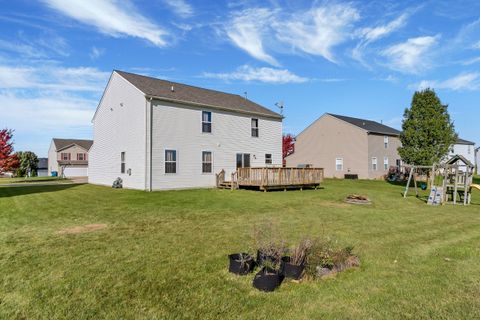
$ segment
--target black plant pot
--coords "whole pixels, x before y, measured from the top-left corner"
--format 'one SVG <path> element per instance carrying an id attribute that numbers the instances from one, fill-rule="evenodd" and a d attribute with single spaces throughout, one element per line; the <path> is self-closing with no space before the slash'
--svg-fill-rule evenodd
<path id="1" fill-rule="evenodd" d="M 276 257 L 268 255 L 259 250 L 257 250 L 257 257 L 256 262 L 258 266 L 263 266 L 265 261 L 268 261 L 276 265 L 278 262 Z"/>
<path id="2" fill-rule="evenodd" d="M 290 257 L 282 257 L 281 262 L 280 270 L 281 270 L 282 275 L 288 278 L 292 278 L 296 280 L 298 280 L 303 276 L 303 272 L 305 268 L 304 264 L 299 265 L 295 265 L 290 263 L 291 260 Z"/>
<path id="3" fill-rule="evenodd" d="M 253 270 L 255 266 L 255 262 L 253 258 L 253 257 L 246 253 L 239 253 L 235 254 L 231 254 L 227 257 L 229 257 L 229 272 L 240 275 L 245 275 L 252 271 Z M 241 255 L 243 255 L 243 260 L 242 262 Z"/>
<path id="4" fill-rule="evenodd" d="M 270 268 L 264 267 L 256 274 L 253 281 L 253 285 L 256 289 L 267 292 L 271 292 L 278 288 L 283 280 L 283 275 L 281 275 L 279 271 Z"/>

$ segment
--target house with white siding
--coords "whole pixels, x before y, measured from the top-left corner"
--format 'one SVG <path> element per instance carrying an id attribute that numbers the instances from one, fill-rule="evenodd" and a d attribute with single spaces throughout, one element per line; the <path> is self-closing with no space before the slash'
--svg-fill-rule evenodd
<path id="1" fill-rule="evenodd" d="M 123 180 L 123 187 L 150 191 L 157 190 L 208 187 L 216 186 L 215 174 L 224 169 L 227 175 L 235 172 L 238 167 L 251 167 L 282 166 L 282 116 L 242 96 L 187 85 L 121 71 L 113 71 L 93 118 L 93 132 L 94 142 L 89 154 L 89 183 L 103 185 L 111 185 L 118 176 Z"/>
<path id="2" fill-rule="evenodd" d="M 451 145 L 449 151 L 449 155 L 448 153 L 447 159 L 449 159 L 455 156 L 456 155 L 460 155 L 462 156 L 473 164 L 477 163 L 476 162 L 475 153 L 475 143 L 464 139 L 458 138 L 455 144 Z"/>

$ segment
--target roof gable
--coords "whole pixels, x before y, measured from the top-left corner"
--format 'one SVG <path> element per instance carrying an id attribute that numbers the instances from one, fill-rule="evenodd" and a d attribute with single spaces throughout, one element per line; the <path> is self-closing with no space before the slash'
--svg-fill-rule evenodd
<path id="1" fill-rule="evenodd" d="M 252 114 L 279 119 L 283 119 L 283 116 L 239 95 L 226 93 L 222 92 L 159 79 L 117 70 L 114 71 L 141 91 L 147 96 L 168 101 L 188 103 L 211 107 L 229 111 Z"/>
<path id="2" fill-rule="evenodd" d="M 54 137 L 53 142 L 55 145 L 57 151 L 59 151 L 67 148 L 72 146 L 73 145 L 77 145 L 88 151 L 91 147 L 93 144 L 93 140 L 70 139 L 63 139 L 55 138 Z"/>
<path id="3" fill-rule="evenodd" d="M 327 113 L 329 115 L 358 127 L 370 133 L 389 135 L 398 136 L 400 135 L 400 131 L 380 123 L 370 120 L 362 119 L 339 115 L 335 114 Z"/>

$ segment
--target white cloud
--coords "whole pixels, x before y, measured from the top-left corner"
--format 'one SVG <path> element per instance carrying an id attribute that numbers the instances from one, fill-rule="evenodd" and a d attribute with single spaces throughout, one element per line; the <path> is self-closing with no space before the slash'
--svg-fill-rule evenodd
<path id="1" fill-rule="evenodd" d="M 479 49 L 480 51 L 480 41 L 476 42 L 472 47 L 474 49 Z"/>
<path id="2" fill-rule="evenodd" d="M 372 42 L 382 38 L 399 29 L 405 26 L 407 20 L 409 15 L 406 12 L 387 24 L 375 27 L 371 27 L 360 29 L 357 34 L 362 38 L 363 38 L 365 42 Z"/>
<path id="3" fill-rule="evenodd" d="M 284 69 L 278 69 L 266 67 L 259 68 L 255 68 L 245 65 L 238 68 L 234 72 L 228 73 L 203 73 L 204 77 L 211 78 L 215 78 L 225 80 L 257 81 L 261 82 L 277 84 L 294 83 L 302 83 L 308 81 L 308 78 L 301 77 L 292 73 L 288 70 Z"/>
<path id="4" fill-rule="evenodd" d="M 41 0 L 50 7 L 69 17 L 86 24 L 94 26 L 102 33 L 115 37 L 126 36 L 130 36 L 144 39 L 160 47 L 167 45 L 166 37 L 167 33 L 164 29 L 157 25 L 141 14 L 137 10 L 129 1 L 109 0 L 98 1 L 94 0 L 71 0 L 67 1 L 61 0 Z"/>
<path id="5" fill-rule="evenodd" d="M 406 73 L 418 73 L 430 67 L 431 63 L 430 59 L 431 53 L 431 49 L 437 44 L 439 36 L 425 36 L 421 37 L 411 38 L 405 42 L 390 46 L 381 52 L 381 54 L 388 59 L 388 65 L 391 69 Z"/>
<path id="6" fill-rule="evenodd" d="M 315 6 L 309 10 L 289 12 L 278 9 L 260 8 L 252 8 L 235 12 L 225 27 L 226 34 L 232 42 L 255 58 L 275 66 L 279 65 L 277 61 L 267 50 L 286 51 L 311 55 L 320 56 L 332 62 L 336 62 L 333 52 L 334 47 L 346 41 L 350 36 L 352 24 L 357 21 L 360 17 L 356 9 L 349 4 L 328 4 L 321 6 Z"/>
<path id="7" fill-rule="evenodd" d="M 320 56 L 332 62 L 337 62 L 332 51 L 334 47 L 344 42 L 349 36 L 352 24 L 360 18 L 360 16 L 356 9 L 349 5 L 345 4 L 327 5 L 326 6 L 313 8 L 305 12 L 295 13 L 285 20 L 279 18 L 275 23 L 275 29 L 278 39 L 290 46 L 295 50 L 299 50 L 308 54 Z"/>
<path id="8" fill-rule="evenodd" d="M 94 46 L 93 46 L 89 55 L 92 60 L 98 59 L 100 57 L 105 53 L 105 49 L 103 48 L 98 48 Z"/>
<path id="9" fill-rule="evenodd" d="M 474 57 L 476 58 L 472 58 L 468 60 L 462 62 L 463 65 L 469 65 L 474 64 L 478 62 L 480 62 L 480 57 Z"/>
<path id="10" fill-rule="evenodd" d="M 184 0 L 163 0 L 165 4 L 171 8 L 172 9 L 174 13 L 183 18 L 187 18 L 192 16 L 194 12 L 194 11 L 191 5 Z"/>
<path id="11" fill-rule="evenodd" d="M 455 91 L 461 91 L 466 90 L 471 91 L 476 90 L 480 90 L 480 73 L 476 72 L 469 73 L 463 73 L 449 79 L 443 81 L 429 80 L 424 80 L 417 84 L 410 87 L 415 87 L 418 89 L 432 88 L 437 89 L 445 89 Z"/>
<path id="12" fill-rule="evenodd" d="M 231 21 L 226 25 L 226 34 L 234 44 L 255 58 L 275 66 L 278 66 L 278 62 L 270 55 L 266 53 L 264 46 L 264 39 L 267 35 L 269 30 L 269 26 L 272 22 L 274 12 L 271 10 L 263 8 L 253 8 L 236 13 Z"/>
<path id="13" fill-rule="evenodd" d="M 109 76 L 109 73 L 100 71 L 95 68 L 82 67 L 74 68 L 65 68 L 53 66 L 29 67 L 25 67 L 0 65 L 0 89 L 15 89 L 36 90 L 40 89 L 47 90 L 75 91 L 78 92 L 99 92 L 103 91 L 105 83 Z"/>
<path id="14" fill-rule="evenodd" d="M 368 52 L 368 46 L 373 42 L 385 37 L 401 28 L 405 25 L 409 15 L 410 14 L 404 13 L 392 21 L 384 25 L 373 27 L 364 28 L 357 30 L 356 34 L 361 40 L 355 47 L 352 51 L 352 58 L 356 60 L 365 66 L 369 67 L 367 63 L 364 59 L 364 55 Z"/>

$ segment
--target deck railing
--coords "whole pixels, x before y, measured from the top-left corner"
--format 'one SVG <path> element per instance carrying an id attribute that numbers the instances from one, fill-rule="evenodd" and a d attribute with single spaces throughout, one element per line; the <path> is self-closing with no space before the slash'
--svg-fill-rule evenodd
<path id="1" fill-rule="evenodd" d="M 238 168 L 237 171 L 236 183 L 241 186 L 259 186 L 265 188 L 272 187 L 312 185 L 319 185 L 323 180 L 323 168 L 285 168 Z"/>

